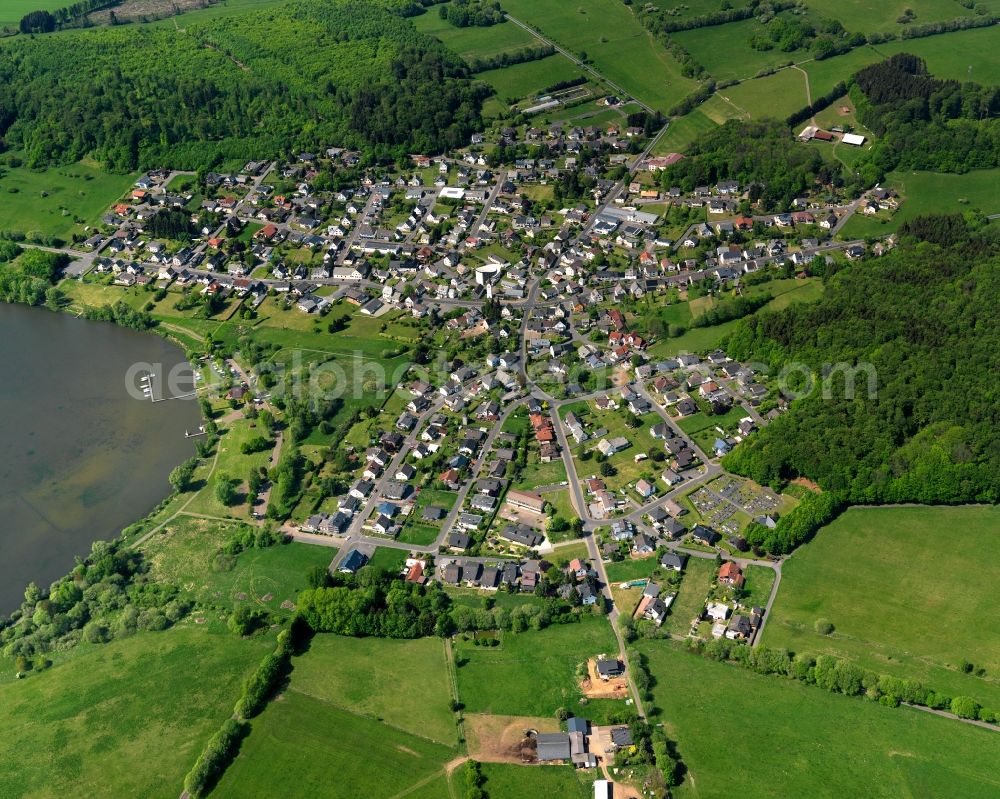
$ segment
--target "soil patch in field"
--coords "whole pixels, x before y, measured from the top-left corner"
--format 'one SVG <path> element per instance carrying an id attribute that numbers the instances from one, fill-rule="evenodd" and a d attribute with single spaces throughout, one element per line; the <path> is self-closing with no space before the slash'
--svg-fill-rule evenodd
<path id="1" fill-rule="evenodd" d="M 606 680 L 602 680 L 597 673 L 595 660 L 591 658 L 588 662 L 588 677 L 581 682 L 581 690 L 586 698 L 627 699 L 629 695 L 628 685 L 625 677 L 619 677 Z"/>
<path id="2" fill-rule="evenodd" d="M 559 732 L 559 724 L 556 718 L 508 716 L 485 714 L 467 714 L 465 720 L 469 756 L 473 759 L 484 762 L 513 763 L 519 764 L 536 762 L 535 741 L 526 734 L 532 730 L 536 732 Z"/>

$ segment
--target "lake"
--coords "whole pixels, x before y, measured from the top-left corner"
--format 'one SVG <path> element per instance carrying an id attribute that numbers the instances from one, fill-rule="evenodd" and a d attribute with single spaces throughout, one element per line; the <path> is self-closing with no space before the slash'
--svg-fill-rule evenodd
<path id="1" fill-rule="evenodd" d="M 167 478 L 172 468 L 195 453 L 194 439 L 185 439 L 185 431 L 194 432 L 202 421 L 198 402 L 185 400 L 155 402 L 130 395 L 125 382 L 131 366 L 138 363 L 162 364 L 164 371 L 186 363 L 181 349 L 158 336 L 34 308 L 0 303 L 0 531 L 0 613 L 9 613 L 20 604 L 25 586 L 32 580 L 43 588 L 72 569 L 75 555 L 88 555 L 92 541 L 114 539 L 123 528 L 143 517 L 172 491 Z M 154 380 L 153 397 L 169 395 L 161 380 Z"/>

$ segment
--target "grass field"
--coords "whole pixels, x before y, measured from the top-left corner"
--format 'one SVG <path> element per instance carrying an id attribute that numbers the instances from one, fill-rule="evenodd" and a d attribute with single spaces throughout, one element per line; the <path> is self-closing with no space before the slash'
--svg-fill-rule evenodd
<path id="1" fill-rule="evenodd" d="M 509 104 L 524 98 L 534 97 L 547 87 L 563 81 L 570 80 L 583 74 L 582 70 L 562 55 L 554 54 L 543 59 L 514 65 L 499 69 L 478 73 L 475 77 L 490 84 L 495 90 L 500 99 Z"/>
<path id="2" fill-rule="evenodd" d="M 502 634 L 501 646 L 493 648 L 477 647 L 461 641 L 456 647 L 456 655 L 466 662 L 457 669 L 459 697 L 469 712 L 490 713 L 506 715 L 552 716 L 560 706 L 571 710 L 578 707 L 580 693 L 574 676 L 577 664 L 596 654 L 617 652 L 617 644 L 608 622 L 602 618 L 586 618 L 579 623 L 552 626 L 542 630 Z"/>
<path id="3" fill-rule="evenodd" d="M 753 119 L 768 118 L 784 119 L 807 105 L 806 91 L 805 87 L 806 75 L 796 69 L 786 69 L 769 76 L 745 81 L 737 85 L 724 88 L 719 92 L 735 106 L 744 111 Z"/>
<path id="4" fill-rule="evenodd" d="M 862 33 L 889 31 L 900 32 L 906 27 L 896 21 L 907 7 L 915 13 L 914 24 L 920 24 L 969 16 L 972 12 L 953 0 L 891 0 L 880 2 L 869 0 L 841 0 L 835 4 L 827 0 L 805 0 L 805 5 L 826 16 L 839 20 L 848 31 Z"/>
<path id="5" fill-rule="evenodd" d="M 809 73 L 812 95 L 816 98 L 830 91 L 837 82 L 845 80 L 863 67 L 899 52 L 912 53 L 925 59 L 931 74 L 938 78 L 971 81 L 987 85 L 1000 84 L 1000 51 L 996 46 L 996 28 L 987 27 L 920 38 L 887 42 L 876 46 L 867 45 L 829 59 L 804 63 L 801 67 Z M 959 12 L 951 16 L 957 17 L 966 11 L 956 3 Z"/>
<path id="6" fill-rule="evenodd" d="M 673 152 L 684 152 L 696 141 L 716 128 L 718 123 L 706 115 L 701 109 L 697 108 L 688 114 L 671 122 L 667 131 L 654 148 L 657 155 Z"/>
<path id="7" fill-rule="evenodd" d="M 566 469 L 561 459 L 543 463 L 539 461 L 529 463 L 524 469 L 520 478 L 512 487 L 533 490 L 538 487 L 561 483 L 567 479 Z"/>
<path id="8" fill-rule="evenodd" d="M 61 0 L 4 0 L 0 5 L 0 28 L 10 28 L 16 30 L 19 22 L 22 17 L 32 11 L 41 10 L 54 10 L 65 5 Z"/>
<path id="9" fill-rule="evenodd" d="M 419 32 L 433 36 L 439 40 L 447 47 L 464 59 L 486 58 L 538 44 L 537 38 L 513 23 L 505 22 L 487 27 L 472 26 L 459 28 L 440 18 L 438 9 L 435 5 L 425 13 L 410 19 Z"/>
<path id="10" fill-rule="evenodd" d="M 142 633 L 106 645 L 79 648 L 69 660 L 23 681 L 0 684 L 0 722 L 4 730 L 0 756 L 8 766 L 0 770 L 0 797 L 120 796 L 177 798 L 184 778 L 206 740 L 230 714 L 243 678 L 273 645 L 272 637 L 246 640 L 186 623 L 162 633 Z"/>
<path id="11" fill-rule="evenodd" d="M 561 799 L 590 799 L 593 795 L 593 781 L 597 775 L 592 771 L 577 770 L 570 766 L 549 766 L 527 767 L 514 764 L 484 763 L 481 770 L 485 779 L 482 787 L 489 799 L 523 799 L 527 797 L 557 797 Z M 458 771 L 453 778 L 453 783 L 457 784 L 462 772 Z"/>
<path id="12" fill-rule="evenodd" d="M 404 566 L 407 556 L 404 550 L 388 547 L 378 547 L 369 562 L 369 566 L 394 574 L 398 574 Z"/>
<path id="13" fill-rule="evenodd" d="M 682 76 L 679 63 L 643 28 L 629 8 L 616 0 L 583 0 L 579 3 L 565 3 L 558 0 L 504 0 L 503 8 L 517 19 L 536 27 L 552 40 L 578 55 L 584 51 L 596 70 L 654 108 L 666 110 L 693 90 L 696 82 Z"/>
<path id="14" fill-rule="evenodd" d="M 443 641 L 437 637 L 412 640 L 397 640 L 372 638 L 360 639 L 323 634 L 314 637 L 307 652 L 295 660 L 292 686 L 294 690 L 356 714 L 372 718 L 398 730 L 450 746 L 457 744 L 457 730 L 453 714 L 449 708 L 450 696 Z"/>
<path id="15" fill-rule="evenodd" d="M 930 74 L 939 78 L 973 82 L 988 85 L 997 85 L 1000 81 L 1000 50 L 997 46 L 998 33 L 995 26 L 964 31 L 958 31 L 931 37 L 891 42 L 878 46 L 878 51 L 888 56 L 900 52 L 912 53 L 926 59 Z"/>
<path id="16" fill-rule="evenodd" d="M 784 567 L 782 583 L 765 636 L 766 643 L 795 650 L 849 657 L 877 672 L 916 678 L 931 688 L 953 695 L 970 695 L 989 707 L 1000 707 L 1000 630 L 986 621 L 992 612 L 993 592 L 991 582 L 978 577 L 1000 568 L 996 531 L 1000 528 L 1000 509 L 989 507 L 939 508 L 851 508 L 791 558 Z M 962 659 L 986 670 L 985 678 L 959 672 Z M 817 633 L 813 624 L 821 617 L 833 623 L 835 630 L 829 637 Z"/>
<path id="17" fill-rule="evenodd" d="M 663 642 L 642 642 L 638 648 L 648 655 L 651 672 L 657 679 L 655 703 L 689 773 L 675 795 L 679 798 L 729 796 L 735 784 L 744 799 L 806 796 L 820 798 L 864 797 L 889 799 L 939 797 L 988 798 L 1000 794 L 1000 747 L 995 746 L 997 734 L 907 708 L 888 708 L 857 698 L 849 698 L 782 678 L 758 675 L 737 666 L 710 661 Z"/>
<path id="18" fill-rule="evenodd" d="M 15 168 L 0 166 L 0 192 L 3 214 L 0 220 L 0 229 L 30 234 L 35 233 L 58 237 L 68 241 L 73 232 L 82 232 L 84 226 L 96 224 L 107 208 L 131 186 L 137 174 L 109 174 L 93 162 L 85 161 L 74 164 L 37 171 L 21 167 Z"/>
<path id="19" fill-rule="evenodd" d="M 762 70 L 806 58 L 801 52 L 785 53 L 776 48 L 769 51 L 759 51 L 750 47 L 750 40 L 755 29 L 760 27 L 755 20 L 746 20 L 722 25 L 699 28 L 673 33 L 670 38 L 686 49 L 716 80 L 744 80 L 753 77 Z"/>
<path id="20" fill-rule="evenodd" d="M 775 578 L 775 573 L 771 568 L 750 565 L 744 568 L 745 586 L 748 595 L 743 601 L 745 605 L 764 607 L 770 594 Z"/>
<path id="21" fill-rule="evenodd" d="M 744 120 L 750 118 L 749 113 L 729 102 L 724 98 L 728 95 L 718 92 L 706 100 L 699 108 L 705 117 L 717 125 L 721 125 L 732 119 L 739 119 Z"/>
<path id="22" fill-rule="evenodd" d="M 436 794 L 415 792 L 426 786 L 443 784 L 445 764 L 455 756 L 455 750 L 397 730 L 379 722 L 347 712 L 329 703 L 296 690 L 294 673 L 292 687 L 270 704 L 262 715 L 253 721 L 251 734 L 242 744 L 239 755 L 228 769 L 211 797 L 286 797 L 321 796 L 333 799 L 353 799 L 357 797 L 384 799 L 405 793 L 410 796 L 432 796 Z"/>
<path id="23" fill-rule="evenodd" d="M 652 357 L 668 357 L 683 353 L 700 353 L 715 349 L 725 336 L 731 332 L 739 324 L 739 320 L 733 320 L 722 324 L 708 327 L 693 328 L 678 337 L 661 339 L 651 346 L 648 351 Z"/>
<path id="24" fill-rule="evenodd" d="M 214 606 L 229 610 L 240 604 L 249 603 L 278 615 L 291 615 L 291 611 L 280 608 L 283 602 L 296 600 L 298 593 L 308 587 L 306 576 L 311 567 L 328 566 L 336 551 L 331 548 L 298 543 L 291 543 L 263 549 L 250 549 L 233 558 L 215 555 L 218 549 L 235 530 L 236 525 L 192 517 L 182 516 L 168 524 L 161 533 L 155 535 L 145 543 L 142 550 L 158 580 L 181 587 L 188 596 L 203 606 Z"/>
<path id="25" fill-rule="evenodd" d="M 227 477 L 245 484 L 239 489 L 241 495 L 245 493 L 247 481 L 252 471 L 268 465 L 273 448 L 245 455 L 241 450 L 243 444 L 264 434 L 262 429 L 250 420 L 240 419 L 229 423 L 218 444 L 219 452 L 216 468 L 211 480 L 200 490 L 187 509 L 191 512 L 221 517 L 230 516 L 249 521 L 250 508 L 246 502 L 230 506 L 223 505 L 216 495 L 215 484 L 220 477 Z"/>
<path id="26" fill-rule="evenodd" d="M 920 215 L 936 213 L 959 213 L 975 209 L 987 214 L 1000 213 L 1000 169 L 976 170 L 961 175 L 926 172 L 890 172 L 882 185 L 896 190 L 903 199 L 896 213 L 888 220 L 884 222 L 856 213 L 842 229 L 840 235 L 846 239 L 888 235 L 898 229 L 903 222 Z"/>

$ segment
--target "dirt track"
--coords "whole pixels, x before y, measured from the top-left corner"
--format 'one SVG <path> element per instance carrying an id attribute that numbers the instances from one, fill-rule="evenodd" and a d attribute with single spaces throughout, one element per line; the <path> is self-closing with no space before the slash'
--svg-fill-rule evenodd
<path id="1" fill-rule="evenodd" d="M 527 730 L 534 730 L 544 732 L 559 732 L 559 723 L 555 718 L 506 716 L 483 714 L 467 714 L 465 718 L 469 756 L 477 761 L 521 764 L 533 761 L 533 753 L 530 748 L 522 745 Z"/>

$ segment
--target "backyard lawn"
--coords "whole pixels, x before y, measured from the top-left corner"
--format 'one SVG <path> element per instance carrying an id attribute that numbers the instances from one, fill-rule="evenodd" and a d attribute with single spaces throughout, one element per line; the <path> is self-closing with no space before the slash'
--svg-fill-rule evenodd
<path id="1" fill-rule="evenodd" d="M 705 601 L 714 581 L 718 570 L 713 560 L 697 557 L 688 557 L 684 570 L 682 582 L 668 616 L 663 625 L 663 629 L 676 635 L 685 635 L 689 632 L 692 620 L 699 615 L 705 606 Z"/>

